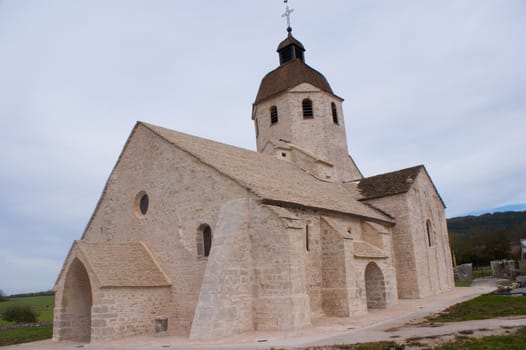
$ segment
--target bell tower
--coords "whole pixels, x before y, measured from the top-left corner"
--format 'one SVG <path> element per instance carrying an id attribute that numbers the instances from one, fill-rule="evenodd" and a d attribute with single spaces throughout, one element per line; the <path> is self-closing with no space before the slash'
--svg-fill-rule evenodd
<path id="1" fill-rule="evenodd" d="M 258 152 L 273 155 L 283 160 L 292 162 L 321 180 L 332 182 L 345 182 L 359 179 L 363 177 L 356 165 L 348 153 L 342 105 L 343 99 L 335 95 L 326 78 L 320 73 L 306 64 L 303 44 L 294 37 L 290 25 L 290 11 L 287 5 L 286 15 L 288 20 L 287 38 L 280 43 L 277 49 L 280 65 L 264 77 L 260 85 L 253 107 L 252 118 L 255 124 Z"/>

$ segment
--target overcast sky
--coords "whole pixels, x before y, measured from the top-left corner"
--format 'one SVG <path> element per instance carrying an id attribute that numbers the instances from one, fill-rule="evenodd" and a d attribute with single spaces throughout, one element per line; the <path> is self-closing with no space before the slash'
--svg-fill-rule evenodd
<path id="1" fill-rule="evenodd" d="M 113 166 L 137 119 L 191 134 L 254 150 L 255 136 L 250 112 L 262 76 L 278 66 L 277 44 L 286 37 L 283 0 L 245 1 L 238 0 L 164 1 L 0 0 L 0 184 L 0 288 L 9 293 L 51 289 L 73 240 L 80 238 Z M 403 0 L 291 0 L 293 34 L 306 46 L 306 62 L 326 76 L 336 94 L 345 98 L 344 107 L 350 152 L 366 177 L 424 163 L 448 206 L 447 217 L 477 210 L 526 201 L 526 135 L 526 0 L 407 1 Z"/>

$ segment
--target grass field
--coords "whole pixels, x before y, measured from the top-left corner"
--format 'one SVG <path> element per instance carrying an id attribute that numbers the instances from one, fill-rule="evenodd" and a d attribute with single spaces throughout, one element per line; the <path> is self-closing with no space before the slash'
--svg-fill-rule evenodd
<path id="1" fill-rule="evenodd" d="M 524 327 L 519 329 L 516 333 L 508 335 L 496 336 L 489 336 L 478 339 L 475 338 L 459 337 L 453 342 L 447 343 L 434 348 L 436 350 L 480 350 L 484 349 L 501 350 L 526 350 L 526 327 Z"/>
<path id="2" fill-rule="evenodd" d="M 0 302 L 0 314 L 6 307 L 16 305 L 28 305 L 32 307 L 38 314 L 38 321 L 52 321 L 53 317 L 54 300 L 54 296 L 36 296 L 34 297 L 22 297 L 12 298 L 7 301 Z M 0 318 L 0 325 L 7 325 L 13 323 L 7 322 Z"/>
<path id="3" fill-rule="evenodd" d="M 431 322 L 452 322 L 474 320 L 489 319 L 499 317 L 509 316 L 526 315 L 526 297 L 520 297 L 502 296 L 487 294 L 465 302 L 451 306 L 439 315 L 428 319 Z"/>
<path id="4" fill-rule="evenodd" d="M 470 287 L 472 285 L 472 281 L 470 280 L 465 280 L 461 281 L 455 281 L 455 286 L 458 287 Z"/>
<path id="5" fill-rule="evenodd" d="M 52 336 L 52 326 L 50 325 L 48 326 L 27 328 L 8 330 L 0 332 L 0 346 L 12 345 L 17 344 L 24 343 L 41 340 L 50 339 Z"/>

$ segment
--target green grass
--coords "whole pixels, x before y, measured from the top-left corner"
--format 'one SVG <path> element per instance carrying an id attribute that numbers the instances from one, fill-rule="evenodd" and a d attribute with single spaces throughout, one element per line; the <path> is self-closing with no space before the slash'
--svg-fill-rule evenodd
<path id="1" fill-rule="evenodd" d="M 472 285 L 472 281 L 470 280 L 465 280 L 461 281 L 455 281 L 455 286 L 458 287 L 470 287 Z"/>
<path id="2" fill-rule="evenodd" d="M 8 330 L 0 332 L 0 346 L 12 345 L 16 344 L 36 341 L 40 340 L 49 339 L 52 337 L 52 326 L 50 325 L 48 326 L 27 328 Z"/>
<path id="3" fill-rule="evenodd" d="M 343 345 L 318 346 L 312 347 L 302 348 L 302 350 L 392 350 L 402 350 L 407 348 L 403 345 L 400 345 L 394 342 L 378 342 L 376 343 L 365 343 L 349 345 L 341 344 Z M 273 347 L 269 350 L 286 350 L 282 348 L 275 348 Z"/>
<path id="4" fill-rule="evenodd" d="M 516 333 L 509 335 L 493 336 L 489 336 L 478 339 L 475 338 L 459 337 L 453 342 L 443 344 L 432 349 L 439 350 L 481 350 L 485 349 L 500 350 L 526 350 L 526 327 L 524 327 L 519 329 Z"/>
<path id="5" fill-rule="evenodd" d="M 526 315 L 526 297 L 520 297 L 500 296 L 487 294 L 459 304 L 454 305 L 443 311 L 440 315 L 426 319 L 432 323 L 441 322 L 452 322 L 474 320 L 489 319 L 499 317 L 509 316 Z"/>
<path id="6" fill-rule="evenodd" d="M 47 326 L 7 330 L 0 332 L 0 346 L 10 345 L 48 339 L 52 337 L 52 325 Z M 35 296 L 33 297 L 22 297 L 10 298 L 8 301 L 0 302 L 0 314 L 7 306 L 22 305 L 30 305 L 38 314 L 38 321 L 53 321 L 54 296 Z M 0 326 L 5 325 L 14 324 L 11 322 L 7 322 L 0 318 Z"/>
<path id="7" fill-rule="evenodd" d="M 38 314 L 38 321 L 53 321 L 54 296 L 36 296 L 34 297 L 24 297 L 10 298 L 8 301 L 0 302 L 0 314 L 6 307 L 16 305 L 28 305 L 32 307 Z M 0 318 L 0 325 L 8 325 L 13 323 L 11 322 L 7 322 Z"/>
<path id="8" fill-rule="evenodd" d="M 492 275 L 492 271 L 491 267 L 486 267 L 488 268 L 474 269 L 473 274 L 474 278 L 491 277 Z"/>

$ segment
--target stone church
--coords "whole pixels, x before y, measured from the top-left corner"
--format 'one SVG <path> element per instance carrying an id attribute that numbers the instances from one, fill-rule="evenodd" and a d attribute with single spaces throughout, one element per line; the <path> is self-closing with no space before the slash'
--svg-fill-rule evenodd
<path id="1" fill-rule="evenodd" d="M 402 298 L 423 298 L 450 290 L 454 285 L 444 203 L 423 165 L 365 178 L 348 152 L 341 97 L 336 95 L 323 75 L 305 63 L 304 46 L 293 37 L 289 28 L 288 36 L 278 47 L 280 65 L 263 78 L 253 105 L 252 117 L 255 127 L 257 153 L 142 122 L 136 124 L 107 182 L 94 212 L 81 239 L 73 243 L 56 283 L 54 340 L 104 341 L 139 334 L 152 334 L 160 330 L 198 340 L 218 338 L 251 331 L 288 331 L 309 327 L 314 319 L 322 317 L 352 317 L 375 309 L 388 308 Z"/>

